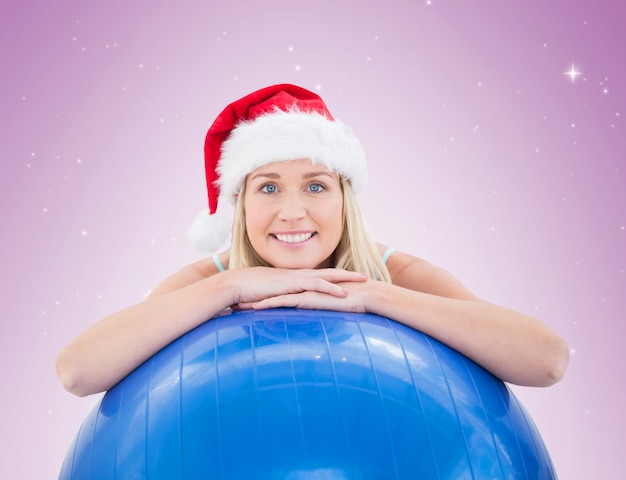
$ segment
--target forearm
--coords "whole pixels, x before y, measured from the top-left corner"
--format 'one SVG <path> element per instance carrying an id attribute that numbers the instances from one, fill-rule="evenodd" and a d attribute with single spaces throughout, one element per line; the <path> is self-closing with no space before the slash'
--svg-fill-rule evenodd
<path id="1" fill-rule="evenodd" d="M 230 305 L 230 289 L 228 276 L 216 275 L 167 294 L 148 298 L 144 301 L 106 317 L 94 324 L 69 343 L 58 355 L 56 369 L 65 389 L 77 395 L 82 396 L 107 390 L 113 386 L 152 355 L 177 338 L 215 315 Z"/>
<path id="2" fill-rule="evenodd" d="M 109 389 L 152 355 L 177 338 L 230 306 L 274 297 L 278 295 L 307 291 L 320 293 L 331 298 L 345 298 L 346 292 L 337 284 L 343 282 L 363 283 L 367 280 L 366 276 L 355 272 L 333 269 L 307 270 L 293 270 L 263 267 L 228 270 L 218 275 L 212 275 L 189 285 L 175 289 L 181 283 L 175 279 L 159 289 L 163 293 L 105 318 L 94 324 L 64 348 L 57 359 L 57 372 L 67 390 L 81 396 Z"/>
<path id="3" fill-rule="evenodd" d="M 372 284 L 372 292 L 365 296 L 368 311 L 394 319 L 426 334 L 450 346 L 481 365 L 502 380 L 519 385 L 536 386 L 549 386 L 562 378 L 568 361 L 568 348 L 564 341 L 536 319 L 511 310 L 481 301 L 451 299 L 422 293 L 387 284 L 377 282 Z"/>

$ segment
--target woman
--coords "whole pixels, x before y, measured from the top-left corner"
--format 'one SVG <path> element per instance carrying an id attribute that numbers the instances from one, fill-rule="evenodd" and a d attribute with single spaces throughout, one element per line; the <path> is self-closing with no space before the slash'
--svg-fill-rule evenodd
<path id="1" fill-rule="evenodd" d="M 229 105 L 216 119 L 206 135 L 205 154 L 209 210 L 200 214 L 189 232 L 199 246 L 212 252 L 222 245 L 229 230 L 217 203 L 232 200 L 235 205 L 231 249 L 183 268 L 160 283 L 144 301 L 97 321 L 67 345 L 59 354 L 56 370 L 66 390 L 81 396 L 107 390 L 168 343 L 228 308 L 255 308 L 291 307 L 374 313 L 394 319 L 442 341 L 478 363 L 506 382 L 531 386 L 548 386 L 562 379 L 568 362 L 568 348 L 563 340 L 534 318 L 481 300 L 447 272 L 423 260 L 374 243 L 367 232 L 355 195 L 363 190 L 367 179 L 365 154 L 349 128 L 332 117 L 319 95 L 293 85 L 277 85 L 258 90 Z"/>

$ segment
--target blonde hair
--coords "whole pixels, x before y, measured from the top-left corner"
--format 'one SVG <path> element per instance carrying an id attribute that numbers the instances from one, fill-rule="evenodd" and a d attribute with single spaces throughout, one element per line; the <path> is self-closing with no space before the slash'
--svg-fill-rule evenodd
<path id="1" fill-rule="evenodd" d="M 342 216 L 343 228 L 340 240 L 332 256 L 333 267 L 368 274 L 370 278 L 390 283 L 391 281 L 389 272 L 381 257 L 379 252 L 368 231 L 365 220 L 349 180 L 344 177 L 340 177 L 343 197 L 343 209 Z M 229 269 L 257 266 L 271 266 L 261 258 L 251 245 L 246 230 L 246 215 L 244 206 L 245 186 L 245 181 L 235 203 L 233 228 L 229 262 Z"/>

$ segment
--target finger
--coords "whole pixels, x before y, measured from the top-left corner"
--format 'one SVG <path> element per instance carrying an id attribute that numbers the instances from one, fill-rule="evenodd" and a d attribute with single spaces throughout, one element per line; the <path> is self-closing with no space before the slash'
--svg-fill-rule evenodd
<path id="1" fill-rule="evenodd" d="M 311 271 L 315 273 L 321 274 L 321 278 L 331 282 L 337 282 L 350 281 L 363 282 L 368 280 L 368 275 L 364 273 L 348 271 L 347 270 L 332 268 L 327 268 L 329 269 L 315 270 Z"/>
<path id="2" fill-rule="evenodd" d="M 239 310 L 248 310 L 253 309 L 254 302 L 240 302 L 242 303 L 238 303 L 234 308 L 234 309 Z"/>
<path id="3" fill-rule="evenodd" d="M 348 292 L 343 288 L 335 283 L 323 279 L 317 278 L 311 281 L 301 285 L 301 291 L 315 291 L 321 293 L 328 294 L 333 296 L 342 298 L 347 296 Z"/>
<path id="4" fill-rule="evenodd" d="M 313 293 L 311 292 L 304 292 L 302 293 L 281 295 L 267 298 L 261 301 L 249 303 L 249 307 L 255 310 L 261 310 L 273 308 L 311 308 L 306 301 L 307 293 Z"/>
<path id="5" fill-rule="evenodd" d="M 333 310 L 337 309 L 342 310 L 348 308 L 352 309 L 351 302 L 329 295 L 314 291 L 307 291 L 299 293 L 280 295 L 268 298 L 254 304 L 253 307 L 255 310 L 281 307 L 290 308 Z"/>

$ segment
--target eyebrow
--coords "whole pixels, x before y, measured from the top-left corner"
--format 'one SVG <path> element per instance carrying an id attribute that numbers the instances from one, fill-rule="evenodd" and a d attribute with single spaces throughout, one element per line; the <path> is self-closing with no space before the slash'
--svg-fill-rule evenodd
<path id="1" fill-rule="evenodd" d="M 272 172 L 268 172 L 266 173 L 258 173 L 251 177 L 251 181 L 259 178 L 280 179 L 280 174 Z M 303 178 L 307 179 L 316 177 L 320 176 L 324 176 L 333 177 L 331 173 L 324 171 L 314 171 L 312 172 L 308 172 L 303 175 Z"/>
<path id="2" fill-rule="evenodd" d="M 250 178 L 251 181 L 256 179 L 258 178 L 262 178 L 279 179 L 280 175 L 276 173 L 260 173 L 256 174 Z"/>
<path id="3" fill-rule="evenodd" d="M 327 176 L 332 178 L 334 176 L 330 173 L 325 171 L 318 171 L 314 172 L 309 172 L 304 174 L 303 177 L 304 178 L 311 178 L 319 176 Z"/>

